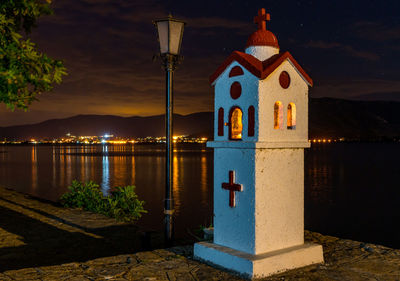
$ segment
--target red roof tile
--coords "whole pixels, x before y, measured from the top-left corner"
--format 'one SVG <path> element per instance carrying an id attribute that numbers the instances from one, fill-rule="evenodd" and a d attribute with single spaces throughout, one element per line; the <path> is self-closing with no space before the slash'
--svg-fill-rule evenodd
<path id="1" fill-rule="evenodd" d="M 210 77 L 210 83 L 213 84 L 214 82 L 233 61 L 236 61 L 245 68 L 251 73 L 260 79 L 264 79 L 267 77 L 287 59 L 289 59 L 295 67 L 301 74 L 308 84 L 313 85 L 313 81 L 301 67 L 288 51 L 281 54 L 277 54 L 264 61 L 259 60 L 253 56 L 239 51 L 234 51 L 218 68 Z"/>

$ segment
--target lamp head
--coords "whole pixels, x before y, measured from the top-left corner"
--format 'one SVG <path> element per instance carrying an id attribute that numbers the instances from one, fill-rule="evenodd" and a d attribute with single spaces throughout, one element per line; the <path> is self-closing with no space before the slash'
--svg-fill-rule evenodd
<path id="1" fill-rule="evenodd" d="M 155 20 L 154 23 L 156 26 L 158 33 L 158 40 L 160 44 L 160 51 L 161 55 L 168 54 L 175 55 L 179 55 L 183 35 L 183 31 L 185 22 L 175 19 L 170 15 L 165 19 Z"/>

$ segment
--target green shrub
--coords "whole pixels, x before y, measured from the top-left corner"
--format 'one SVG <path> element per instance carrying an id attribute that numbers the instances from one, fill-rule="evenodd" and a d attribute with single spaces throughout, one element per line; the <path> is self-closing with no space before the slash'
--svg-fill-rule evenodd
<path id="1" fill-rule="evenodd" d="M 113 190 L 109 196 L 104 196 L 99 187 L 99 185 L 91 181 L 83 183 L 74 180 L 69 188 L 68 186 L 69 191 L 61 196 L 60 199 L 61 204 L 66 207 L 79 208 L 108 216 L 116 219 L 120 221 L 133 222 L 140 218 L 142 213 L 147 213 L 147 211 L 143 209 L 144 201 L 139 200 L 137 195 L 135 192 L 135 186 L 117 187 Z"/>

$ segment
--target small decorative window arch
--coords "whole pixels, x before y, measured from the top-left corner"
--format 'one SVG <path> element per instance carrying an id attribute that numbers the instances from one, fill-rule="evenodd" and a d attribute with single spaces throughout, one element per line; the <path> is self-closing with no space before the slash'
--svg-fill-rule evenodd
<path id="1" fill-rule="evenodd" d="M 218 136 L 223 136 L 224 134 L 224 110 L 221 106 L 221 108 L 219 108 L 218 113 Z"/>
<path id="2" fill-rule="evenodd" d="M 287 109 L 287 129 L 293 130 L 296 129 L 296 108 L 295 104 L 291 102 L 288 106 Z"/>
<path id="3" fill-rule="evenodd" d="M 229 74 L 229 77 L 239 76 L 244 74 L 244 73 L 241 67 L 240 66 L 236 66 L 232 68 Z"/>
<path id="4" fill-rule="evenodd" d="M 279 77 L 279 82 L 281 86 L 283 89 L 287 89 L 290 85 L 290 77 L 288 73 L 289 72 L 284 71 L 282 72 L 281 73 Z"/>
<path id="5" fill-rule="evenodd" d="M 242 90 L 241 84 L 237 81 L 236 81 L 232 83 L 230 90 L 230 94 L 232 99 L 237 99 L 241 96 Z"/>
<path id="6" fill-rule="evenodd" d="M 248 109 L 248 136 L 253 137 L 255 133 L 255 110 L 254 106 L 250 106 Z"/>
<path id="7" fill-rule="evenodd" d="M 243 117 L 242 110 L 238 107 L 236 106 L 231 108 L 229 116 L 229 139 L 232 140 L 241 140 L 242 138 L 243 122 L 242 124 Z"/>
<path id="8" fill-rule="evenodd" d="M 278 101 L 276 101 L 274 105 L 274 129 L 282 129 L 283 127 L 283 107 L 282 102 Z"/>

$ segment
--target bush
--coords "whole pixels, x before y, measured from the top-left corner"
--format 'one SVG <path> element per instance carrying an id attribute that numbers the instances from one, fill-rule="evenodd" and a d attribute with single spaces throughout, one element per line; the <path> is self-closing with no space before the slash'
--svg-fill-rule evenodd
<path id="1" fill-rule="evenodd" d="M 114 218 L 120 221 L 129 222 L 133 222 L 140 218 L 142 213 L 147 213 L 147 211 L 143 209 L 144 201 L 139 200 L 137 195 L 135 192 L 135 186 L 117 187 L 111 193 L 109 196 L 104 196 L 99 187 L 99 185 L 91 181 L 83 183 L 74 180 L 69 188 L 68 186 L 69 191 L 60 197 L 60 202 L 64 207 L 81 208 L 85 210 L 106 215 L 106 216 Z"/>

